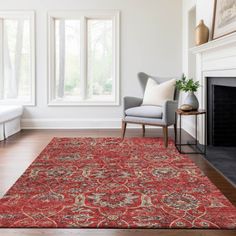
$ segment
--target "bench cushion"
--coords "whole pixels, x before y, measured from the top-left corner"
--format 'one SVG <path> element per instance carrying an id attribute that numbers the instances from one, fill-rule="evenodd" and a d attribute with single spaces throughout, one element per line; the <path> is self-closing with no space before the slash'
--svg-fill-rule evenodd
<path id="1" fill-rule="evenodd" d="M 5 105 L 0 105 L 0 123 L 3 123 L 13 119 L 19 117 L 23 114 L 23 107 L 21 106 Z"/>
<path id="2" fill-rule="evenodd" d="M 163 108 L 160 106 L 138 106 L 140 107 L 135 107 L 127 109 L 125 112 L 126 115 L 129 116 L 139 117 L 154 118 L 162 118 L 162 116 Z"/>

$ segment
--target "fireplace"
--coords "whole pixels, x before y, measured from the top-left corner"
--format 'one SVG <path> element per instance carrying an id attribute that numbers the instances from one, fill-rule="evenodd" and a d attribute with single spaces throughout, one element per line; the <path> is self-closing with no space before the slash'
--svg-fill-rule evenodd
<path id="1" fill-rule="evenodd" d="M 236 113 L 236 54 L 236 33 L 234 33 L 209 42 L 207 43 L 191 49 L 192 53 L 196 54 L 196 79 L 200 81 L 201 86 L 198 93 L 200 108 L 207 110 L 208 125 L 205 125 L 204 119 L 199 118 L 199 130 L 198 135 L 200 144 L 204 144 L 206 141 L 208 142 L 206 159 L 232 181 L 236 184 L 236 176 L 235 172 L 236 166 Z M 193 136 L 195 131 L 192 126 L 188 125 L 188 130 Z M 208 134 L 207 141 L 205 138 L 205 129 Z"/>
<path id="2" fill-rule="evenodd" d="M 201 85 L 197 95 L 199 99 L 200 108 L 208 110 L 208 97 L 211 95 L 208 95 L 207 88 L 211 82 L 211 79 L 215 83 L 221 83 L 216 85 L 228 87 L 236 87 L 236 42 L 236 33 L 219 38 L 215 40 L 210 41 L 207 43 L 190 49 L 190 53 L 191 52 L 196 55 L 196 80 L 199 80 Z M 198 135 L 200 144 L 204 144 L 206 140 L 210 145 L 214 145 L 211 138 L 212 134 L 212 130 L 208 130 L 212 128 L 212 122 L 209 129 L 209 122 L 207 126 L 205 126 L 204 120 L 200 118 L 199 120 L 199 130 Z M 188 132 L 194 135 L 194 130 L 193 125 L 187 124 L 187 128 Z M 208 140 L 205 139 L 204 133 L 207 128 L 208 136 Z M 212 121 L 212 117 L 208 117 L 208 122 Z M 232 131 L 233 125 L 230 129 L 231 135 L 234 135 Z M 214 92 L 218 92 L 219 88 L 215 86 L 216 90 Z M 232 114 L 232 105 L 229 110 Z M 229 121 L 233 124 L 233 118 Z M 231 138 L 236 140 L 235 135 Z M 228 114 L 224 111 L 224 115 Z M 231 137 L 226 137 L 229 139 Z M 212 94 L 213 92 L 209 92 Z M 226 84 L 223 83 L 226 82 Z M 229 136 L 229 134 L 226 135 Z"/>
<path id="3" fill-rule="evenodd" d="M 228 77 L 229 78 L 221 77 L 208 77 L 207 80 L 207 114 L 208 112 L 207 121 L 207 141 L 208 145 L 217 146 L 236 146 L 236 78 Z"/>

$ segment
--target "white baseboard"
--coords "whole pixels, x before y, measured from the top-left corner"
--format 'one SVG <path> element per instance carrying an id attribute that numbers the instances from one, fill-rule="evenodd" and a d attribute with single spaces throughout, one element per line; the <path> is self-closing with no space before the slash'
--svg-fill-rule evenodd
<path id="1" fill-rule="evenodd" d="M 120 129 L 121 127 L 121 119 L 22 119 L 21 122 L 21 128 L 24 129 Z M 130 124 L 128 124 L 127 128 L 133 129 L 140 128 L 140 125 Z M 148 128 L 158 128 L 160 127 L 148 126 Z"/>
<path id="2" fill-rule="evenodd" d="M 21 122 L 21 128 L 24 129 L 96 129 L 98 128 L 109 129 L 113 128 L 116 129 L 121 127 L 121 120 L 119 119 L 106 119 L 108 120 L 102 119 L 51 119 L 22 119 Z"/>

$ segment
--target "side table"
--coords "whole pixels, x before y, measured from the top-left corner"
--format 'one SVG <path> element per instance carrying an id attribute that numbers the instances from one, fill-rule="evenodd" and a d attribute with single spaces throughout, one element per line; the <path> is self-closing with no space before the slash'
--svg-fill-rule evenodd
<path id="1" fill-rule="evenodd" d="M 181 109 L 177 109 L 175 113 L 175 125 L 176 123 L 175 130 L 175 145 L 178 151 L 182 154 L 201 154 L 206 155 L 206 126 L 206 112 L 205 110 L 189 111 L 182 111 Z M 192 143 L 188 142 L 186 143 L 182 143 L 182 116 L 195 116 L 195 141 Z M 198 116 L 200 115 L 204 115 L 205 128 L 204 135 L 204 139 L 203 150 L 199 147 L 198 142 L 197 136 L 198 130 Z M 195 148 L 196 151 L 184 152 L 182 149 L 183 146 L 189 146 Z M 177 119 L 179 115 L 179 143 L 177 139 L 178 135 L 177 132 L 178 128 L 177 127 Z"/>

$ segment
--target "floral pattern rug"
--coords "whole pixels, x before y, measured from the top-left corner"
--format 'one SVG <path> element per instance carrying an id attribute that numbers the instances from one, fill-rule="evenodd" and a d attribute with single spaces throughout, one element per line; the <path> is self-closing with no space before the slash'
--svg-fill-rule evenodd
<path id="1" fill-rule="evenodd" d="M 161 139 L 153 138 L 54 138 L 0 201 L 0 227 L 15 227 L 78 228 L 183 228 L 236 229 L 236 209 L 187 156 L 178 153 L 172 141 L 169 142 L 169 147 L 165 149 Z"/>

